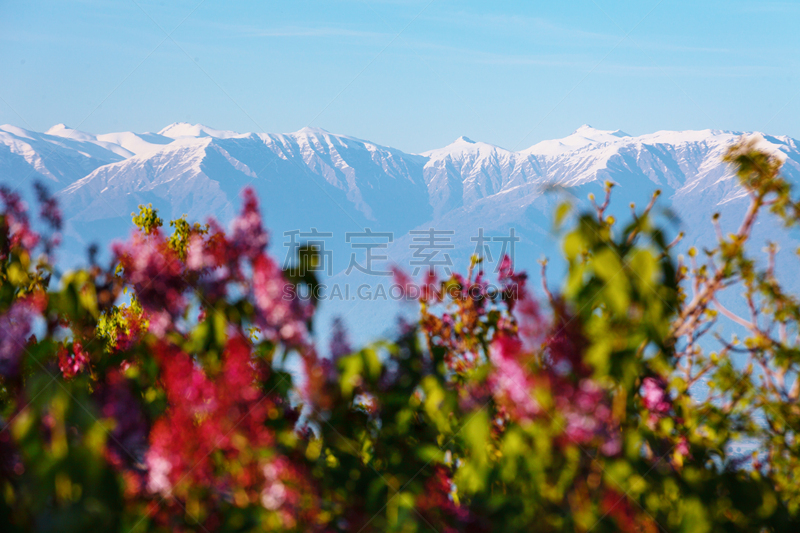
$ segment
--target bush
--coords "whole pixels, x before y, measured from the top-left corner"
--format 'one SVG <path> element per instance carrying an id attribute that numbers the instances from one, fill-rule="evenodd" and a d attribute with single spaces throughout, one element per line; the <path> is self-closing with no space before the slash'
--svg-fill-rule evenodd
<path id="1" fill-rule="evenodd" d="M 678 259 L 650 214 L 656 198 L 623 229 L 606 212 L 610 196 L 592 212 L 580 214 L 562 242 L 569 268 L 560 294 L 543 287 L 538 299 L 526 276 L 505 259 L 499 275 L 500 289 L 490 289 L 476 257 L 467 274 L 441 280 L 430 274 L 422 283 L 419 323 L 405 326 L 399 338 L 352 350 L 340 324 L 333 336 L 330 358 L 319 358 L 311 336 L 315 303 L 284 298 L 290 287 L 316 284 L 314 277 L 290 277 L 265 253 L 268 241 L 252 191 L 245 191 L 243 208 L 228 234 L 213 221 L 204 227 L 179 218 L 168 237 L 155 209 L 141 206 L 130 241 L 113 246 L 114 263 L 60 275 L 59 288 L 50 288 L 61 214 L 43 190 L 39 190 L 48 235 L 34 233 L 20 197 L 4 189 L 0 228 L 0 395 L 3 430 L 0 434 L 0 512 L 7 531 L 137 531 L 798 531 L 800 492 L 793 481 L 800 472 L 796 431 L 800 424 L 797 339 L 800 305 L 774 279 L 774 246 L 763 265 L 747 255 L 745 247 L 757 217 L 766 208 L 792 224 L 800 213 L 775 159 L 744 140 L 727 153 L 752 201 L 736 235 L 719 235 L 718 249 Z M 709 353 L 706 335 L 723 319 L 748 332 L 745 339 L 718 337 L 719 349 Z M 718 303 L 721 289 L 739 285 L 749 314 L 746 319 Z M 732 458 L 730 448 L 745 438 L 759 443 L 752 457 Z M 286 360 L 300 361 L 302 380 L 286 371 Z M 704 381 L 709 394 L 689 396 Z M 396 280 L 405 286 L 414 282 L 398 271 Z"/>

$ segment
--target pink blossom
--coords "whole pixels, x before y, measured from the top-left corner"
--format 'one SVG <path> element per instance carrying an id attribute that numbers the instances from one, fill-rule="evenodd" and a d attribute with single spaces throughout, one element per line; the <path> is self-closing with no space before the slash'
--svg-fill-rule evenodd
<path id="1" fill-rule="evenodd" d="M 677 443 L 675 447 L 675 452 L 680 455 L 684 457 L 690 457 L 690 449 L 688 441 L 685 436 L 681 436 Z"/>
<path id="2" fill-rule="evenodd" d="M 262 226 L 262 221 L 259 213 L 257 198 L 252 188 L 249 187 L 243 190 L 244 204 L 241 214 L 232 222 L 232 241 L 239 250 L 242 255 L 248 259 L 253 260 L 258 256 L 263 253 L 267 246 L 269 240 L 267 231 Z"/>
<path id="3" fill-rule="evenodd" d="M 184 275 L 184 265 L 175 251 L 170 248 L 166 239 L 156 230 L 148 236 L 136 231 L 129 243 L 116 243 L 113 248 L 116 257 L 125 272 L 126 279 L 133 287 L 139 300 L 144 308 L 151 311 L 166 311 L 175 316 L 182 313 L 186 304 L 183 294 L 187 287 Z"/>
<path id="4" fill-rule="evenodd" d="M 619 430 L 615 429 L 611 434 L 606 437 L 606 439 L 600 447 L 600 452 L 609 457 L 619 454 L 622 450 L 622 438 Z"/>
<path id="5" fill-rule="evenodd" d="M 5 208 L 4 215 L 8 233 L 8 248 L 13 249 L 19 247 L 29 251 L 36 247 L 39 242 L 39 235 L 31 229 L 27 215 L 27 206 L 18 193 L 11 191 L 4 187 L 0 187 L 0 198 L 5 202 Z M 0 257 L 4 258 L 9 250 L 0 250 Z"/>
<path id="6" fill-rule="evenodd" d="M 606 455 L 612 455 L 616 453 L 617 445 L 610 436 L 616 434 L 618 430 L 613 423 L 605 391 L 590 379 L 583 379 L 576 388 L 563 382 L 558 378 L 554 378 L 554 382 L 551 387 L 555 396 L 555 402 L 558 410 L 564 414 L 566 423 L 564 433 L 567 439 L 580 445 L 587 444 L 597 439 L 602 439 Z"/>
<path id="7" fill-rule="evenodd" d="M 284 527 L 294 528 L 303 511 L 304 500 L 318 497 L 317 496 L 304 471 L 284 457 L 276 457 L 262 467 L 263 481 L 263 488 L 260 495 L 260 501 L 263 507 L 269 511 L 278 512 Z"/>
<path id="8" fill-rule="evenodd" d="M 665 389 L 665 383 L 661 380 L 657 380 L 651 377 L 644 378 L 640 393 L 645 409 L 661 414 L 669 412 L 671 405 L 668 394 Z"/>
<path id="9" fill-rule="evenodd" d="M 147 488 L 151 493 L 160 494 L 165 497 L 169 496 L 172 486 L 169 476 L 172 470 L 171 462 L 160 454 L 160 450 L 155 447 L 151 447 L 146 454 L 145 462 L 148 472 Z"/>
<path id="10" fill-rule="evenodd" d="M 401 288 L 401 296 L 404 298 L 412 299 L 420 294 L 420 289 L 414 283 L 411 277 L 407 273 L 397 266 L 391 268 L 393 276 L 394 283 Z"/>
<path id="11" fill-rule="evenodd" d="M 258 313 L 259 326 L 264 334 L 272 340 L 282 340 L 291 344 L 302 344 L 305 340 L 307 330 L 304 322 L 306 315 L 304 307 L 299 299 L 289 297 L 288 284 L 276 263 L 270 258 L 262 254 L 257 257 L 253 263 L 252 283 L 255 302 Z"/>
<path id="12" fill-rule="evenodd" d="M 495 338 L 490 347 L 490 358 L 495 368 L 490 379 L 490 385 L 495 395 L 498 399 L 507 401 L 519 417 L 528 419 L 541 411 L 537 402 L 531 397 L 532 387 L 532 381 L 517 360 L 521 345 L 520 341 L 514 337 L 502 335 Z"/>
<path id="13" fill-rule="evenodd" d="M 34 309 L 30 301 L 26 300 L 16 300 L 7 312 L 0 316 L 0 375 L 8 377 L 14 376 L 18 373 L 22 354 L 26 347 L 31 330 L 31 326 L 35 316 Z"/>
<path id="14" fill-rule="evenodd" d="M 186 265 L 188 269 L 198 271 L 215 266 L 215 259 L 208 249 L 202 235 L 195 234 L 190 237 L 187 247 Z"/>
<path id="15" fill-rule="evenodd" d="M 598 423 L 590 414 L 573 411 L 566 413 L 566 423 L 565 434 L 568 439 L 576 443 L 581 444 L 588 442 L 595 436 L 598 428 Z"/>
<path id="16" fill-rule="evenodd" d="M 239 456 L 243 442 L 254 449 L 272 445 L 274 441 L 273 434 L 266 424 L 269 412 L 275 404 L 264 397 L 256 382 L 256 370 L 253 364 L 249 343 L 239 334 L 227 342 L 218 372 L 211 376 L 187 354 L 166 343 L 160 343 L 155 348 L 156 357 L 162 367 L 162 381 L 168 401 L 167 412 L 156 421 L 150 433 L 151 446 L 145 458 L 149 468 L 147 486 L 150 491 L 162 493 L 173 490 L 176 484 L 183 480 L 187 483 L 211 485 L 224 483 L 220 477 L 229 475 L 215 471 L 213 453 L 218 451 L 231 458 L 240 457 L 241 461 L 255 461 L 252 456 Z M 250 476 L 245 471 L 241 476 Z"/>
<path id="17" fill-rule="evenodd" d="M 89 356 L 82 346 L 80 342 L 74 342 L 71 354 L 64 346 L 60 350 L 58 356 L 59 367 L 65 379 L 71 379 L 89 365 Z"/>
<path id="18" fill-rule="evenodd" d="M 498 268 L 498 276 L 500 280 L 509 279 L 513 274 L 513 264 L 511 259 L 509 255 L 504 255 Z"/>

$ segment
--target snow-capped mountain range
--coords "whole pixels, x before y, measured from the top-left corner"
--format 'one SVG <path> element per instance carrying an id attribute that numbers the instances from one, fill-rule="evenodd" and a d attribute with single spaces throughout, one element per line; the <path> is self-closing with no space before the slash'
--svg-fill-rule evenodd
<path id="1" fill-rule="evenodd" d="M 453 232 L 441 254 L 449 253 L 456 268 L 463 271 L 481 230 L 488 238 L 508 235 L 512 227 L 521 240 L 517 244 L 517 263 L 532 270 L 540 255 L 558 256 L 551 220 L 553 207 L 568 195 L 582 203 L 590 191 L 599 194 L 605 180 L 617 183 L 612 204 L 618 213 L 627 214 L 631 201 L 643 206 L 657 187 L 664 192 L 660 204 L 678 215 L 673 231 L 687 231 L 686 245 L 708 242 L 712 238 L 708 221 L 714 212 L 721 211 L 723 223 L 734 227 L 744 206 L 743 190 L 721 159 L 726 150 L 743 133 L 713 130 L 673 132 L 668 130 L 640 136 L 582 126 L 565 138 L 540 142 L 523 151 L 514 151 L 461 137 L 446 147 L 415 154 L 311 127 L 287 134 L 239 133 L 177 122 L 154 134 L 126 132 L 94 135 L 57 125 L 42 134 L 12 126 L 0 126 L 0 182 L 28 194 L 35 179 L 43 182 L 56 192 L 66 217 L 64 258 L 78 263 L 89 243 L 124 237 L 131 229 L 130 213 L 140 204 L 152 203 L 166 220 L 186 214 L 195 222 L 211 215 L 226 223 L 239 210 L 239 193 L 245 185 L 253 187 L 260 198 L 266 222 L 273 232 L 272 253 L 283 258 L 286 232 L 316 230 L 333 234 L 325 245 L 334 252 L 330 271 L 333 279 L 343 280 L 353 249 L 344 234 L 365 230 L 392 232 L 395 237 L 381 254 L 405 267 L 415 256 L 414 239 L 408 231 L 433 228 Z M 800 182 L 800 149 L 795 139 L 758 134 L 764 147 L 782 155 L 786 177 Z M 759 231 L 765 236 L 773 235 L 774 226 L 766 222 Z M 553 185 L 559 186 L 560 193 L 548 194 Z M 499 244 L 492 242 L 495 256 L 499 256 Z"/>

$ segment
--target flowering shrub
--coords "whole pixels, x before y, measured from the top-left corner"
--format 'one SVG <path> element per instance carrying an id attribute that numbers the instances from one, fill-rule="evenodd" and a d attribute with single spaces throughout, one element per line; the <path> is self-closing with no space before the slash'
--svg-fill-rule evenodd
<path id="1" fill-rule="evenodd" d="M 329 358 L 318 357 L 312 334 L 314 302 L 284 298 L 287 287 L 317 281 L 286 275 L 266 252 L 268 240 L 253 193 L 245 190 L 243 210 L 228 233 L 212 221 L 204 226 L 177 219 L 169 236 L 155 210 L 141 206 L 130 240 L 114 245 L 112 265 L 63 274 L 52 288 L 53 257 L 61 221 L 57 206 L 41 187 L 37 190 L 48 235 L 33 231 L 23 202 L 12 191 L 0 191 L 5 208 L 0 217 L 0 515 L 5 530 L 131 531 L 798 531 L 800 494 L 793 480 L 800 471 L 798 385 L 800 303 L 774 279 L 774 249 L 763 265 L 747 255 L 745 246 L 756 219 L 765 207 L 791 224 L 800 214 L 775 159 L 743 141 L 728 153 L 752 202 L 736 235 L 723 236 L 702 265 L 695 250 L 678 260 L 650 215 L 655 199 L 623 229 L 606 212 L 610 196 L 592 212 L 580 214 L 562 242 L 568 268 L 562 290 L 538 289 L 505 258 L 498 285 L 488 283 L 475 257 L 466 275 L 423 279 L 418 324 L 404 326 L 399 338 L 353 349 L 340 322 L 335 323 Z M 719 304 L 718 292 L 736 283 L 743 289 L 748 319 Z M 716 352 L 702 339 L 723 319 L 745 330 L 746 339 L 719 338 Z M 752 458 L 731 457 L 731 446 L 745 438 L 758 443 Z M 285 371 L 285 360 L 300 361 L 302 380 Z M 409 287 L 414 281 L 397 271 L 399 286 Z M 702 381 L 710 393 L 689 395 Z"/>

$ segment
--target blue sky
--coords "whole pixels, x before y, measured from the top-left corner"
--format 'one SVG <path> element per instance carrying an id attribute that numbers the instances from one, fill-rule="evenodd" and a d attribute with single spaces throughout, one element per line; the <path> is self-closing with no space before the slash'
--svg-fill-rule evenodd
<path id="1" fill-rule="evenodd" d="M 602 129 L 621 129 L 633 135 L 664 129 L 705 129 L 757 130 L 800 138 L 800 2 L 620 0 L 479 2 L 459 0 L 359 1 L 81 0 L 0 2 L 0 122 L 42 131 L 59 122 L 95 133 L 125 130 L 156 131 L 175 121 L 199 122 L 222 130 L 288 132 L 310 125 L 415 152 L 443 146 L 464 135 L 512 149 L 522 149 L 544 139 L 566 136 L 585 122 Z"/>

